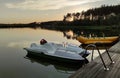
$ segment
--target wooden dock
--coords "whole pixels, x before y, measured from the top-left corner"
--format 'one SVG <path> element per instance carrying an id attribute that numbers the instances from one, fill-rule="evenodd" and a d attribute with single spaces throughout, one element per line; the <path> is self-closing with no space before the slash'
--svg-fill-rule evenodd
<path id="1" fill-rule="evenodd" d="M 102 56 L 105 62 L 106 65 L 108 65 L 106 66 L 110 68 L 110 70 L 106 71 L 105 72 L 104 67 L 100 58 L 101 57 L 98 57 L 83 67 L 81 68 L 77 71 L 75 72 L 77 73 L 75 73 L 68 78 L 120 78 L 120 40 L 118 43 L 114 45 L 108 50 L 110 54 L 111 57 L 115 63 L 113 64 L 111 64 L 111 61 L 110 61 L 106 52 L 103 53 Z"/>

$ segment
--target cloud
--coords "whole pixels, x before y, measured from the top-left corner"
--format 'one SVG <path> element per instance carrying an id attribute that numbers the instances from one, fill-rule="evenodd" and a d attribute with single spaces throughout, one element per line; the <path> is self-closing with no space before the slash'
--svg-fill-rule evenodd
<path id="1" fill-rule="evenodd" d="M 6 3 L 5 5 L 9 8 L 15 8 L 29 10 L 51 10 L 60 9 L 66 7 L 79 5 L 87 3 L 95 2 L 98 1 L 102 1 L 100 0 L 25 0 L 25 1 L 17 3 Z"/>

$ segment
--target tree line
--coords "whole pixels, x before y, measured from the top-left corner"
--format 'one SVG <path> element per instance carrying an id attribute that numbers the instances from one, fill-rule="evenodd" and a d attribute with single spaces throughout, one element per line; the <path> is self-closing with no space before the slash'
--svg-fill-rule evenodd
<path id="1" fill-rule="evenodd" d="M 120 5 L 113 5 L 109 6 L 103 5 L 101 7 L 97 8 L 87 9 L 89 10 L 75 13 L 68 13 L 65 15 L 64 16 L 63 21 L 67 23 L 68 22 L 72 24 L 70 25 L 80 25 L 78 26 L 83 25 L 81 26 L 88 25 L 86 26 L 91 25 L 120 25 Z"/>
<path id="2" fill-rule="evenodd" d="M 31 22 L 33 23 L 21 24 L 0 24 L 0 28 L 24 28 L 28 27 L 31 28 L 35 28 L 39 27 L 39 24 L 35 22 Z"/>

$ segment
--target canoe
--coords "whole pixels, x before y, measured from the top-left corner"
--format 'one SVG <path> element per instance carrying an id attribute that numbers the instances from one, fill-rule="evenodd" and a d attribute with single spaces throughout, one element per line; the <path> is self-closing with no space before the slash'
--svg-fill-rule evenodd
<path id="1" fill-rule="evenodd" d="M 119 37 L 120 36 L 107 37 L 99 37 L 89 38 L 81 36 L 79 36 L 76 38 L 80 43 L 85 44 L 92 44 L 96 43 L 109 44 L 113 43 L 117 41 L 118 41 Z"/>

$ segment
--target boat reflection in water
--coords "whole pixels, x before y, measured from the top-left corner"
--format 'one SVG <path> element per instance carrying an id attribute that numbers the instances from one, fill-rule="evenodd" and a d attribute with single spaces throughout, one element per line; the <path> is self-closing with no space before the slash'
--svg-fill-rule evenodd
<path id="1" fill-rule="evenodd" d="M 36 57 L 30 54 L 27 54 L 25 57 L 25 59 L 27 59 L 31 61 L 32 63 L 36 62 L 45 66 L 46 67 L 51 65 L 55 66 L 54 67 L 57 71 L 58 72 L 62 73 L 69 74 L 73 73 L 84 65 L 88 63 L 88 61 L 86 58 L 85 62 L 76 64 L 70 63 L 69 64 L 64 62 L 57 61 L 44 58 L 38 57 Z"/>

